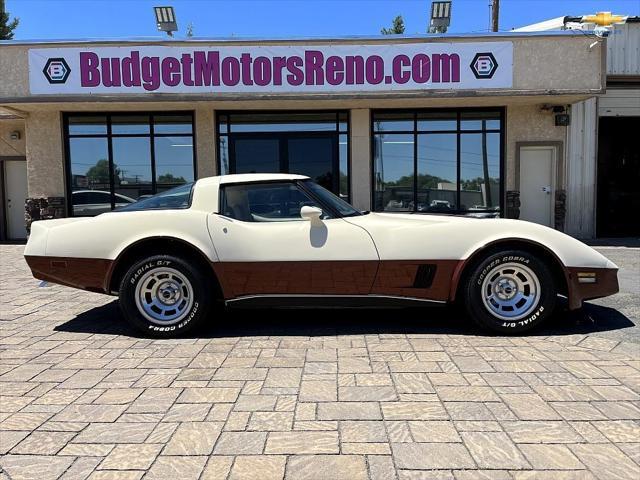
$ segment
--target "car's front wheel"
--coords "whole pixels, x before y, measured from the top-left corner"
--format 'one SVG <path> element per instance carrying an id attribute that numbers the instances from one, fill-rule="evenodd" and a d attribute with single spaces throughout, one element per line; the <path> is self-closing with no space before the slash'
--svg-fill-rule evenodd
<path id="1" fill-rule="evenodd" d="M 537 256 L 524 250 L 511 250 L 487 256 L 474 266 L 464 286 L 462 299 L 469 314 L 480 327 L 495 332 L 505 334 L 519 334 L 530 330 L 538 326 L 553 314 L 557 301 L 557 288 L 552 273 L 544 262 Z"/>
<path id="2" fill-rule="evenodd" d="M 119 290 L 120 306 L 128 322 L 137 329 L 151 336 L 163 338 L 175 337 L 188 332 L 202 323 L 210 310 L 212 294 L 206 291 L 207 282 L 203 274 L 195 267 L 181 258 L 169 255 L 155 255 L 137 261 L 123 276 Z"/>

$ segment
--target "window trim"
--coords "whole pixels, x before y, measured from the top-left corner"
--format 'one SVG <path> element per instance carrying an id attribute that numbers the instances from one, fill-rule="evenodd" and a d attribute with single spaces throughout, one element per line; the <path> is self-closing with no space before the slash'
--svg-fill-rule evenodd
<path id="1" fill-rule="evenodd" d="M 460 209 L 461 188 L 461 153 L 460 149 L 461 135 L 466 134 L 499 133 L 500 137 L 499 154 L 499 171 L 500 175 L 499 188 L 499 217 L 504 218 L 506 214 L 505 209 L 506 199 L 505 158 L 506 128 L 506 107 L 464 107 L 460 108 L 430 108 L 408 109 L 370 109 L 370 131 L 370 178 L 371 194 L 370 199 L 372 210 L 387 213 L 395 213 L 433 215 L 467 215 L 496 213 L 490 209 L 474 211 Z M 397 212 L 381 210 L 376 210 L 376 198 L 375 179 L 376 175 L 375 148 L 375 135 L 382 132 L 376 132 L 374 119 L 376 113 L 387 113 L 412 114 L 413 120 L 413 130 L 403 130 L 383 132 L 389 134 L 404 134 L 413 135 L 414 145 L 413 172 L 414 180 L 413 190 L 414 210 Z M 447 213 L 439 212 L 417 212 L 417 163 L 418 159 L 417 152 L 417 140 L 419 134 L 456 134 L 456 142 L 457 146 L 456 161 L 457 188 L 456 193 L 456 210 Z M 455 111 L 456 117 L 456 130 L 418 130 L 418 114 L 423 113 L 450 113 Z M 463 112 L 493 112 L 499 114 L 500 122 L 500 128 L 476 129 L 465 130 L 461 129 L 461 118 Z"/>
<path id="2" fill-rule="evenodd" d="M 245 135 L 250 136 L 256 135 L 274 138 L 280 135 L 299 136 L 311 135 L 320 137 L 325 136 L 335 136 L 335 149 L 334 154 L 337 164 L 332 166 L 336 170 L 338 175 L 337 184 L 340 188 L 340 135 L 347 135 L 347 156 L 346 161 L 347 173 L 347 193 L 345 201 L 350 203 L 353 195 L 352 162 L 351 145 L 352 141 L 351 132 L 351 110 L 343 109 L 285 110 L 269 109 L 267 110 L 215 110 L 215 123 L 214 134 L 216 153 L 216 169 L 218 175 L 222 175 L 222 160 L 220 156 L 221 138 L 226 136 L 229 155 L 229 167 L 231 171 L 231 147 L 228 140 L 231 135 L 240 137 Z M 313 130 L 305 131 L 247 132 L 232 132 L 230 119 L 231 115 L 243 115 L 266 114 L 287 116 L 285 115 L 302 114 L 335 114 L 335 130 L 317 131 Z M 227 132 L 221 132 L 220 125 L 221 116 L 226 116 Z M 345 115 L 346 129 L 341 132 L 340 128 L 340 115 Z M 284 171 L 282 163 L 280 167 L 281 173 L 289 173 Z"/>
<path id="3" fill-rule="evenodd" d="M 154 196 L 157 192 L 155 142 L 155 138 L 178 137 L 192 137 L 193 178 L 193 182 L 197 181 L 198 164 L 196 147 L 197 143 L 195 110 L 159 111 L 102 111 L 62 112 L 62 128 L 64 152 L 65 188 L 66 190 L 65 201 L 68 217 L 89 218 L 91 216 L 81 215 L 74 215 L 72 195 L 73 190 L 70 145 L 70 138 L 103 138 L 107 140 L 107 146 L 109 169 L 109 192 L 111 199 L 111 211 L 115 211 L 115 185 L 113 173 L 113 138 L 148 138 L 149 142 L 152 180 L 151 185 Z M 161 116 L 181 116 L 179 115 L 190 116 L 192 133 L 154 133 L 154 117 Z M 69 119 L 75 117 L 97 117 L 95 116 L 105 117 L 106 125 L 106 133 L 81 135 L 77 134 L 71 134 L 69 130 Z M 134 134 L 112 133 L 112 117 L 139 117 L 141 116 L 148 117 L 149 125 L 149 132 Z"/>

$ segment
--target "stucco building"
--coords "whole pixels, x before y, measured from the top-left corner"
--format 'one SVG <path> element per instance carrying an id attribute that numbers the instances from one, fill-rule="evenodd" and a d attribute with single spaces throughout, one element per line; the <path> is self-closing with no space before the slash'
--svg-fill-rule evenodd
<path id="1" fill-rule="evenodd" d="M 75 216 L 97 214 L 181 183 L 221 173 L 282 171 L 307 174 L 360 209 L 518 217 L 565 230 L 567 209 L 581 208 L 567 173 L 567 115 L 569 106 L 605 93 L 606 41 L 577 31 L 449 36 L 395 36 L 273 40 L 211 39 L 31 42 L 22 41 L 0 42 L 0 159 L 2 163 L 2 238 L 24 238 L 23 203 L 27 198 L 31 215 Z"/>

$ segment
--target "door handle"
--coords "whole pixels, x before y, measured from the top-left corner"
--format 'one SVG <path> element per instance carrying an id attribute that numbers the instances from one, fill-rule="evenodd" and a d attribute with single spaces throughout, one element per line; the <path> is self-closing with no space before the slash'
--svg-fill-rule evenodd
<path id="1" fill-rule="evenodd" d="M 542 190 L 542 192 L 547 194 L 551 194 L 551 186 L 543 186 L 541 190 Z"/>

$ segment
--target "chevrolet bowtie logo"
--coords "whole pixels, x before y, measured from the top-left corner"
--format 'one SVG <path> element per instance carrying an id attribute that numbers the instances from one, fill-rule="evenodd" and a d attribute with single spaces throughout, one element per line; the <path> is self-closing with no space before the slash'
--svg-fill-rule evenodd
<path id="1" fill-rule="evenodd" d="M 581 22 L 584 23 L 593 23 L 597 25 L 605 27 L 610 26 L 616 24 L 625 23 L 628 17 L 619 15 L 614 15 L 610 12 L 599 12 L 594 15 L 587 15 L 582 17 Z"/>

